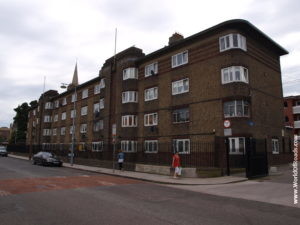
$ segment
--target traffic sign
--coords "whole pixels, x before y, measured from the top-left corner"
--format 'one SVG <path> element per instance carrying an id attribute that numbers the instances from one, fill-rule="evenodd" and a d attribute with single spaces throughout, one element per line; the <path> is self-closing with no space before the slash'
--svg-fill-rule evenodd
<path id="1" fill-rule="evenodd" d="M 229 128 L 231 125 L 230 121 L 228 120 L 224 120 L 224 126 L 225 128 Z"/>

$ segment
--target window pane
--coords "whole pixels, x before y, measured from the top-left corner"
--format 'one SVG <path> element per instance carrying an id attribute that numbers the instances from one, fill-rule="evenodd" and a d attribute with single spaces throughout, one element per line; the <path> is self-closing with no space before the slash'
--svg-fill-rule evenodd
<path id="1" fill-rule="evenodd" d="M 234 34 L 232 35 L 233 39 L 233 47 L 238 47 L 238 35 L 236 34 Z"/>

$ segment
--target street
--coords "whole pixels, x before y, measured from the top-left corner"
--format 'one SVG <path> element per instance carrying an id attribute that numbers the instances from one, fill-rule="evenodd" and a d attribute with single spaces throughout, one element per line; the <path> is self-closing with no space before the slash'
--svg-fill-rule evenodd
<path id="1" fill-rule="evenodd" d="M 170 224 L 191 225 L 195 224 L 208 225 L 227 225 L 261 224 L 266 225 L 287 224 L 291 225 L 300 223 L 300 209 L 293 207 L 283 206 L 242 199 L 214 195 L 190 190 L 180 189 L 169 186 L 114 176 L 105 175 L 61 167 L 45 167 L 33 165 L 28 161 L 6 157 L 8 158 L 0 158 L 0 225 L 52 225 L 56 224 L 88 225 L 96 224 L 111 225 L 118 224 L 127 225 Z"/>

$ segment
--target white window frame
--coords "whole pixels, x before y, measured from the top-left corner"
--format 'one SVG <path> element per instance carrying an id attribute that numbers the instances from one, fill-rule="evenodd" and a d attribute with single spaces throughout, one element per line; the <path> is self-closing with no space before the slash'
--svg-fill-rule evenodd
<path id="1" fill-rule="evenodd" d="M 95 122 L 93 127 L 93 131 L 96 132 L 101 131 L 99 130 L 103 130 L 104 126 L 104 121 L 102 120 L 98 120 L 100 121 Z"/>
<path id="2" fill-rule="evenodd" d="M 72 109 L 70 113 L 70 118 L 73 119 L 71 118 L 76 118 L 76 110 L 74 109 Z"/>
<path id="3" fill-rule="evenodd" d="M 54 122 L 57 122 L 58 120 L 58 114 L 55 114 L 54 117 Z"/>
<path id="4" fill-rule="evenodd" d="M 148 65 L 145 66 L 145 77 L 148 77 L 154 75 L 158 73 L 158 64 L 159 63 L 156 62 L 152 63 Z"/>
<path id="5" fill-rule="evenodd" d="M 279 140 L 280 139 L 274 138 L 271 139 L 272 147 L 272 154 L 279 154 Z"/>
<path id="6" fill-rule="evenodd" d="M 246 150 L 245 141 L 245 137 L 230 137 L 229 140 L 229 154 L 234 155 L 241 155 L 245 154 L 245 148 Z M 241 151 L 240 144 L 241 140 L 243 140 L 243 147 L 241 148 L 243 148 Z"/>
<path id="7" fill-rule="evenodd" d="M 87 133 L 87 124 L 81 124 L 80 127 L 80 133 Z"/>
<path id="8" fill-rule="evenodd" d="M 99 152 L 103 151 L 104 145 L 103 141 L 98 141 L 100 142 L 92 142 L 92 151 L 95 152 Z"/>
<path id="9" fill-rule="evenodd" d="M 98 85 L 97 83 L 94 87 L 94 94 L 99 94 L 101 90 L 100 86 L 100 82 Z"/>
<path id="10" fill-rule="evenodd" d="M 145 153 L 157 153 L 158 151 L 158 140 L 146 140 L 145 139 L 144 144 Z"/>
<path id="11" fill-rule="evenodd" d="M 138 79 L 138 72 L 137 68 L 133 67 L 130 67 L 123 70 L 123 80 L 134 79 Z"/>
<path id="12" fill-rule="evenodd" d="M 176 95 L 185 93 L 189 92 L 189 78 L 185 78 L 180 80 L 174 81 L 172 83 L 172 95 Z"/>
<path id="13" fill-rule="evenodd" d="M 123 105 L 125 103 L 137 103 L 138 101 L 138 92 L 136 91 L 125 91 L 127 92 L 122 92 L 122 101 Z"/>
<path id="14" fill-rule="evenodd" d="M 103 109 L 104 109 L 104 98 L 100 99 L 99 104 L 100 102 L 100 110 Z"/>
<path id="15" fill-rule="evenodd" d="M 53 129 L 52 130 L 52 135 L 55 136 L 57 135 L 57 129 L 55 128 Z"/>
<path id="16" fill-rule="evenodd" d="M 245 51 L 247 51 L 247 46 L 246 39 L 243 35 L 239 34 L 230 34 L 223 36 L 219 38 L 219 46 L 220 52 L 221 52 L 232 49 L 241 49 Z M 237 42 L 235 44 L 235 40 L 234 40 L 235 38 Z"/>
<path id="17" fill-rule="evenodd" d="M 61 119 L 62 120 L 66 120 L 66 112 L 62 112 Z"/>
<path id="18" fill-rule="evenodd" d="M 84 99 L 88 97 L 88 89 L 86 89 L 82 91 L 82 99 Z"/>
<path id="19" fill-rule="evenodd" d="M 250 105 L 247 101 L 243 100 L 232 100 L 234 101 L 230 101 L 224 102 L 223 106 L 224 108 L 224 113 L 223 111 L 224 118 L 239 117 L 250 117 Z M 233 109 L 234 113 L 233 115 L 227 114 L 225 114 L 226 107 L 229 109 L 227 109 L 229 113 L 231 112 L 230 108 Z M 240 115 L 238 115 L 238 106 L 241 106 L 242 108 L 242 114 Z M 245 114 L 245 110 L 246 106 L 248 109 L 248 114 Z M 229 104 L 230 102 L 231 104 L 230 106 Z M 227 106 L 224 105 L 226 105 L 227 103 Z"/>
<path id="20" fill-rule="evenodd" d="M 105 79 L 103 77 L 100 81 L 100 89 L 106 88 L 105 87 Z"/>
<path id="21" fill-rule="evenodd" d="M 156 112 L 157 113 L 153 113 L 145 114 L 144 117 L 144 126 L 157 126 L 158 124 L 158 113 Z M 152 124 L 151 122 L 152 120 Z"/>
<path id="22" fill-rule="evenodd" d="M 144 101 L 149 101 L 153 100 L 158 99 L 158 87 L 154 87 L 146 89 L 144 91 Z"/>
<path id="23" fill-rule="evenodd" d="M 173 150 L 174 152 L 178 152 L 180 154 L 190 154 L 190 139 L 173 139 Z M 179 148 L 180 146 L 181 148 L 181 144 L 182 142 L 183 151 L 180 151 Z"/>
<path id="24" fill-rule="evenodd" d="M 100 111 L 100 103 L 98 102 L 96 103 L 94 103 L 93 110 L 94 113 L 99 113 Z"/>
<path id="25" fill-rule="evenodd" d="M 67 98 L 65 98 L 67 97 L 63 98 L 62 103 L 62 105 L 66 105 L 67 103 Z"/>
<path id="26" fill-rule="evenodd" d="M 47 123 L 51 122 L 51 116 L 49 115 L 45 115 L 44 118 L 44 122 Z"/>
<path id="27" fill-rule="evenodd" d="M 53 109 L 53 103 L 51 102 L 46 102 L 45 107 L 45 109 Z"/>
<path id="28" fill-rule="evenodd" d="M 240 82 L 249 83 L 249 76 L 248 69 L 242 66 L 234 66 L 230 67 L 224 68 L 221 70 L 222 84 L 225 84 L 235 82 Z"/>
<path id="29" fill-rule="evenodd" d="M 33 116 L 37 115 L 36 114 L 36 110 L 33 110 Z"/>
<path id="30" fill-rule="evenodd" d="M 75 133 L 75 126 L 71 125 L 73 126 L 70 126 L 70 131 L 69 129 L 70 133 L 71 134 L 72 134 L 74 130 Z"/>
<path id="31" fill-rule="evenodd" d="M 51 136 L 51 132 L 52 134 L 51 130 L 52 129 L 43 129 L 43 136 Z"/>
<path id="32" fill-rule="evenodd" d="M 88 106 L 85 106 L 81 108 L 81 116 L 84 116 L 88 114 Z"/>
<path id="33" fill-rule="evenodd" d="M 177 109 L 173 110 L 172 115 L 172 120 L 174 124 L 182 123 L 186 123 L 189 122 L 189 117 L 190 119 L 189 114 L 190 116 L 189 109 L 190 108 L 179 108 L 181 109 Z M 178 118 L 180 118 L 180 114 L 183 114 L 184 112 L 185 116 L 186 118 L 187 116 L 187 120 L 182 121 L 178 121 Z M 179 110 L 187 110 L 183 112 L 182 112 Z M 175 119 L 176 117 L 176 121 Z"/>
<path id="34" fill-rule="evenodd" d="M 121 150 L 124 152 L 137 152 L 137 141 L 129 140 L 122 140 L 121 143 Z"/>
<path id="35" fill-rule="evenodd" d="M 61 127 L 60 130 L 60 135 L 65 135 L 66 131 L 66 127 Z"/>
<path id="36" fill-rule="evenodd" d="M 55 108 L 59 108 L 59 100 L 56 100 L 55 103 Z"/>
<path id="37" fill-rule="evenodd" d="M 172 64 L 172 68 L 174 68 L 188 63 L 188 50 L 186 50 L 184 51 L 172 56 L 171 60 Z"/>
<path id="38" fill-rule="evenodd" d="M 138 117 L 135 115 L 125 115 L 123 116 L 122 117 L 122 127 L 137 127 L 137 125 L 138 121 L 137 123 Z"/>
<path id="39" fill-rule="evenodd" d="M 71 97 L 71 101 L 72 103 L 76 101 L 77 101 L 77 93 L 73 93 Z"/>

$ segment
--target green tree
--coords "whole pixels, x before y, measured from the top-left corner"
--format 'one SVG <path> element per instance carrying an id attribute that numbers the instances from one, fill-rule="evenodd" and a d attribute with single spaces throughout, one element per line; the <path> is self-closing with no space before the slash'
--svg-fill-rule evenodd
<path id="1" fill-rule="evenodd" d="M 13 110 L 16 112 L 16 116 L 13 118 L 14 122 L 14 127 L 15 129 L 12 134 L 11 141 L 9 142 L 26 142 L 26 136 L 28 117 L 28 113 L 30 108 L 27 102 L 24 103 L 20 105 L 16 108 Z"/>

